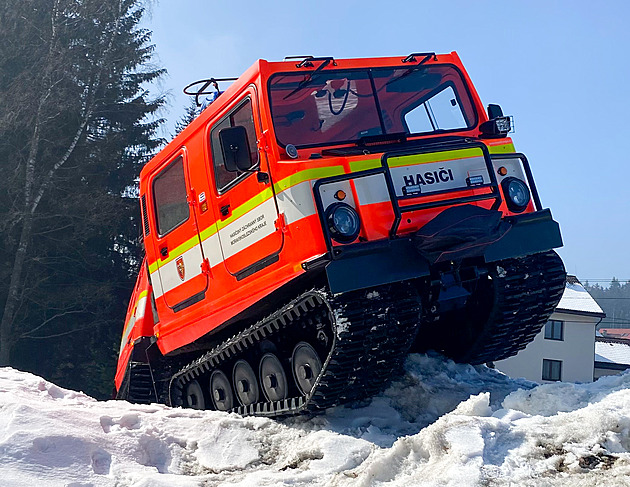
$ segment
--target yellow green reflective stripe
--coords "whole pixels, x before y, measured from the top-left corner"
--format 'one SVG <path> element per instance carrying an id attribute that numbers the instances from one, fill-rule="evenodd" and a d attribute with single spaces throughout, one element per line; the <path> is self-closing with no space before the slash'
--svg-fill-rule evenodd
<path id="1" fill-rule="evenodd" d="M 390 167 L 398 167 L 413 164 L 419 164 L 452 160 L 478 156 L 480 149 L 475 148 L 443 152 L 411 155 L 390 159 Z M 306 181 L 345 174 L 344 166 L 337 165 L 307 169 L 289 176 L 274 184 L 275 193 L 279 193 Z M 230 217 L 212 224 L 200 232 L 200 238 L 202 242 L 206 240 L 237 219 L 274 196 L 271 188 L 267 188 L 260 193 L 256 195 L 235 209 Z M 149 265 L 149 272 L 153 273 L 163 266 L 175 259 L 198 244 L 199 239 L 194 236 L 171 251 L 167 259 L 154 262 Z M 350 162 L 351 173 L 380 167 L 382 160 L 378 159 L 363 159 Z M 487 147 L 490 153 L 510 153 L 515 151 L 512 143 Z"/>
<path id="2" fill-rule="evenodd" d="M 149 265 L 149 272 L 153 272 L 159 268 L 174 260 L 180 256 L 187 251 L 193 248 L 199 244 L 199 236 L 194 236 L 173 249 L 169 253 L 169 257 L 163 260 L 157 261 Z"/>
<path id="3" fill-rule="evenodd" d="M 267 188 L 260 193 L 250 199 L 235 209 L 230 217 L 224 220 L 216 222 L 201 231 L 200 236 L 202 242 L 204 241 L 237 219 L 274 196 L 271 188 Z M 308 169 L 287 177 L 275 184 L 274 187 L 277 193 L 309 180 L 343 174 L 344 170 L 343 166 L 329 166 L 325 167 Z M 198 244 L 198 238 L 194 236 L 171 251 L 168 258 L 149 264 L 149 272 L 153 273 L 168 263 L 176 259 L 185 252 L 191 249 Z"/>
<path id="4" fill-rule="evenodd" d="M 339 175 L 345 173 L 343 166 L 328 166 L 326 167 L 314 168 L 301 171 L 285 178 L 274 185 L 274 190 L 278 193 L 306 181 L 314 179 L 321 179 L 321 178 Z"/>
<path id="5" fill-rule="evenodd" d="M 309 180 L 332 176 L 345 173 L 343 166 L 330 166 L 327 167 L 308 169 L 287 177 L 279 182 L 274 184 L 274 190 L 278 193 L 303 182 Z M 273 197 L 273 192 L 271 188 L 267 188 L 260 193 L 256 195 L 235 209 L 229 218 L 220 221 L 216 224 L 219 230 L 224 228 L 234 221 L 255 208 Z"/>
<path id="6" fill-rule="evenodd" d="M 469 158 L 478 156 L 482 153 L 480 148 L 473 148 L 469 149 L 465 149 L 446 151 L 435 153 L 415 154 L 389 158 L 389 167 L 397 167 L 438 162 L 443 162 L 453 160 Z"/>
<path id="7" fill-rule="evenodd" d="M 381 166 L 381 160 L 379 159 L 358 160 L 350 162 L 350 167 L 352 172 L 357 172 L 363 170 L 367 170 L 377 168 Z M 423 161 L 417 163 L 432 162 L 438 162 L 463 158 L 471 156 L 453 155 L 456 153 L 461 151 L 450 151 L 443 153 L 447 156 L 437 156 L 436 153 L 430 153 L 424 154 L 425 157 Z M 488 146 L 489 153 L 493 154 L 514 153 L 514 147 L 513 143 L 508 143 L 506 144 L 492 146 Z M 408 164 L 408 158 L 404 163 L 400 162 L 394 164 L 390 163 L 390 167 L 395 167 Z M 469 151 L 473 151 L 476 149 L 463 149 Z M 471 153 L 473 157 L 478 154 Z M 411 156 L 403 156 L 407 158 Z M 415 155 L 414 158 L 420 155 Z"/>
<path id="8" fill-rule="evenodd" d="M 381 167 L 381 158 L 375 159 L 359 160 L 350 162 L 350 166 L 351 172 L 355 172 L 372 169 L 376 168 Z"/>
<path id="9" fill-rule="evenodd" d="M 217 223 L 214 223 L 202 230 L 201 229 L 200 236 L 201 240 L 204 241 L 210 237 L 218 232 L 218 228 Z"/>
<path id="10" fill-rule="evenodd" d="M 513 143 L 509 143 L 500 145 L 493 146 L 489 146 L 488 148 L 490 153 L 493 154 L 500 154 L 511 153 L 515 152 L 515 149 Z"/>
<path id="11" fill-rule="evenodd" d="M 233 210 L 230 217 L 219 221 L 216 224 L 219 230 L 224 228 L 237 219 L 274 196 L 271 188 L 267 188 L 263 191 Z"/>

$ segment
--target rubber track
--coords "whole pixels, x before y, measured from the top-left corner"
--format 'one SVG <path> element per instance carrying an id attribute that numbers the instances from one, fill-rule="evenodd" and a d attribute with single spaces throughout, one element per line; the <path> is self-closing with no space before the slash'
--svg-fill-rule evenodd
<path id="1" fill-rule="evenodd" d="M 313 317 L 319 314 L 327 317 L 333 330 L 332 346 L 311 392 L 305 396 L 292 397 L 281 401 L 260 402 L 252 405 L 235 407 L 232 411 L 245 415 L 254 415 L 267 417 L 292 415 L 302 413 L 314 413 L 347 402 L 372 396 L 383 388 L 400 367 L 415 337 L 419 322 L 420 304 L 413 288 L 404 282 L 367 291 L 357 291 L 333 297 L 328 293 L 321 290 L 313 290 L 305 293 L 267 318 L 238 334 L 190 364 L 173 376 L 169 389 L 170 404 L 174 406 L 183 406 L 183 392 L 185 384 L 201 376 L 207 378 L 211 370 L 229 360 L 233 360 L 263 340 L 272 338 L 277 334 L 290 334 L 292 329 L 311 322 Z M 293 380 L 288 373 L 288 380 Z"/>
<path id="2" fill-rule="evenodd" d="M 479 337 L 465 354 L 460 357 L 453 357 L 456 361 L 474 364 L 480 364 L 504 359 L 514 355 L 524 348 L 533 340 L 554 310 L 561 298 L 565 287 L 566 273 L 561 258 L 553 251 L 533 255 L 520 259 L 510 259 L 498 262 L 491 273 L 495 283 L 495 309 L 491 312 L 490 317 Z"/>
<path id="3" fill-rule="evenodd" d="M 129 372 L 128 388 L 127 393 L 123 398 L 133 403 L 144 404 L 148 404 L 154 400 L 155 400 L 155 391 L 153 382 L 153 378 L 151 374 L 151 369 L 149 364 L 138 362 L 131 362 Z"/>

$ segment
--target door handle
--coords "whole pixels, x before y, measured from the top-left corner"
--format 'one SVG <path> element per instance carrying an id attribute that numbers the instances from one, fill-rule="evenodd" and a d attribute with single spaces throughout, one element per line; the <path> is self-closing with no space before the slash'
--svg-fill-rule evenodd
<path id="1" fill-rule="evenodd" d="M 162 247 L 160 250 L 160 255 L 162 256 L 162 260 L 163 259 L 167 257 L 168 257 L 169 252 L 167 247 Z"/>
<path id="2" fill-rule="evenodd" d="M 228 203 L 220 208 L 220 212 L 223 217 L 228 216 L 230 212 L 230 206 Z"/>

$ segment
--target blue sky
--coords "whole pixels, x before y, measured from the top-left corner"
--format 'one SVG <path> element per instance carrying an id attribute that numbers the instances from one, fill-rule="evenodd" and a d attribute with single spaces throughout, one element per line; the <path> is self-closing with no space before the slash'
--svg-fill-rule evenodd
<path id="1" fill-rule="evenodd" d="M 506 114 L 514 115 L 516 131 L 512 135 L 517 150 L 528 155 L 543 204 L 561 225 L 565 245 L 560 251 L 568 271 L 583 280 L 616 278 L 630 280 L 629 238 L 630 234 L 630 170 L 628 158 L 630 99 L 625 89 L 630 77 L 630 27 L 630 2 L 626 1 L 459 1 L 442 2 L 398 1 L 380 2 L 366 1 L 239 1 L 163 0 L 150 7 L 145 26 L 153 31 L 157 65 L 167 68 L 169 74 L 157 88 L 171 94 L 169 108 L 164 113 L 170 132 L 189 102 L 180 90 L 188 83 L 201 78 L 238 76 L 257 59 L 279 60 L 288 55 L 332 56 L 337 58 L 400 55 L 423 51 L 458 52 L 484 103 L 499 103 Z"/>

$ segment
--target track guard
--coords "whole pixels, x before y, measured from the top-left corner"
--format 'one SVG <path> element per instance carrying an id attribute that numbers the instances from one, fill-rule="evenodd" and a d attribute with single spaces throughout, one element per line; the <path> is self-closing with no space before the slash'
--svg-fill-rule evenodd
<path id="1" fill-rule="evenodd" d="M 385 242 L 382 246 L 367 251 L 359 249 L 355 251 L 350 247 L 344 248 L 344 253 L 327 265 L 326 272 L 330 289 L 333 294 L 341 293 L 409 280 L 430 275 L 429 263 L 416 250 L 410 238 L 401 238 Z"/>
<path id="2" fill-rule="evenodd" d="M 502 218 L 502 212 L 467 205 L 446 209 L 416 233 L 414 238 L 418 252 L 432 264 L 451 261 L 460 261 L 466 258 L 483 256 L 486 262 L 492 262 L 509 258 L 521 257 L 547 251 L 562 246 L 562 241 L 558 224 L 552 219 L 551 212 L 547 209 L 531 213 Z"/>
<path id="3" fill-rule="evenodd" d="M 558 222 L 553 220 L 549 208 L 544 210 L 506 218 L 506 221 L 511 224 L 510 230 L 498 241 L 486 248 L 484 255 L 486 262 L 493 262 L 509 258 L 523 257 L 561 247 L 563 243 Z"/>

